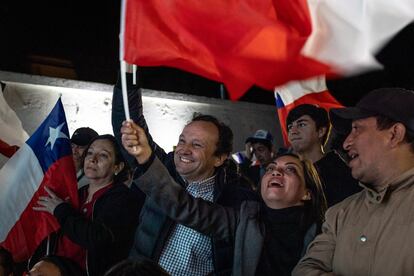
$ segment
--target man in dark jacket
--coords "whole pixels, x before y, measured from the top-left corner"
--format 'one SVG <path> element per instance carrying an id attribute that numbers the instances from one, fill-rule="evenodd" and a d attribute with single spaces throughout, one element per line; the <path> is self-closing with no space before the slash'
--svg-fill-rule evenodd
<path id="1" fill-rule="evenodd" d="M 328 138 L 330 123 L 328 115 L 325 109 L 309 104 L 303 104 L 296 107 L 289 112 L 286 121 L 289 142 L 291 143 L 293 151 L 302 157 L 308 159 L 313 162 L 318 171 L 319 176 L 323 185 L 324 191 L 327 201 L 329 207 L 341 201 L 351 195 L 358 192 L 363 189 L 358 185 L 358 181 L 352 177 L 350 169 L 338 153 L 335 151 L 324 152 L 323 148 Z"/>
<path id="2" fill-rule="evenodd" d="M 204 115 L 197 116 L 188 124 L 184 128 L 180 136 L 175 151 L 168 154 L 153 141 L 148 129 L 142 110 L 142 101 L 139 89 L 131 84 L 131 75 L 127 75 L 128 96 L 131 118 L 136 123 L 144 129 L 149 139 L 150 146 L 155 154 L 167 168 L 171 176 L 180 184 L 194 197 L 198 197 L 224 205 L 238 208 L 243 200 L 255 198 L 255 194 L 241 186 L 239 174 L 226 166 L 227 158 L 232 150 L 232 143 L 233 135 L 231 129 L 212 116 Z M 217 275 L 231 275 L 233 252 L 232 240 L 218 240 L 212 239 L 173 221 L 166 216 L 151 200 L 147 199 L 142 210 L 140 224 L 137 230 L 133 247 L 130 254 L 132 256 L 142 255 L 154 259 L 165 269 L 173 275 L 205 275 L 213 273 Z M 120 129 L 125 118 L 122 100 L 120 80 L 114 88 L 112 112 L 112 122 L 115 135 L 121 145 Z M 135 172 L 134 178 L 138 177 L 144 170 L 132 156 L 128 156 L 129 164 Z"/>

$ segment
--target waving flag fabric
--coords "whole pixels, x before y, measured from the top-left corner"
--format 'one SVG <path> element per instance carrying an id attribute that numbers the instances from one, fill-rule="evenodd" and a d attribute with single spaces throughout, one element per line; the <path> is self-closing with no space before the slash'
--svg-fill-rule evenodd
<path id="1" fill-rule="evenodd" d="M 319 77 L 301 81 L 290 82 L 284 86 L 276 87 L 274 91 L 275 95 L 279 119 L 285 145 L 289 145 L 286 126 L 286 119 L 289 112 L 291 110 L 296 106 L 303 104 L 313 104 L 326 109 L 327 111 L 331 108 L 343 107 L 332 95 L 331 95 L 326 86 L 325 76 L 319 76 Z"/>
<path id="2" fill-rule="evenodd" d="M 194 73 L 216 81 L 223 82 L 229 91 L 231 99 L 237 99 L 254 84 L 269 89 L 293 79 L 303 79 L 326 73 L 329 67 L 312 59 L 302 56 L 300 52 L 312 29 L 306 0 L 245 0 L 227 1 L 207 0 L 203 1 L 193 0 L 124 0 L 125 16 L 120 25 L 125 27 L 121 32 L 121 57 L 129 63 L 144 66 L 170 66 Z"/>
<path id="3" fill-rule="evenodd" d="M 61 100 L 59 99 L 52 111 L 41 125 L 35 132 L 9 160 L 0 171 L 0 245 L 10 251 L 17 262 L 29 258 L 40 242 L 52 232 L 60 228 L 57 220 L 48 213 L 31 210 L 36 204 L 39 196 L 46 195 L 45 185 L 54 191 L 60 198 L 69 199 L 75 207 L 78 206 L 76 175 L 72 156 L 67 123 Z"/>
<path id="4" fill-rule="evenodd" d="M 9 106 L 3 96 L 3 91 L 0 91 L 0 130 L 1 128 L 0 137 L 0 153 L 8 157 L 10 157 L 17 151 L 18 147 L 24 143 L 27 139 L 29 137 L 25 130 L 23 129 L 22 124 L 15 112 Z M 1 90 L 1 84 L 0 87 Z"/>
<path id="5" fill-rule="evenodd" d="M 272 89 L 289 81 L 306 79 L 320 75 L 342 75 L 355 73 L 379 65 L 374 58 L 375 53 L 399 31 L 414 20 L 414 0 L 355 0 L 343 1 L 321 0 L 244 0 L 224 1 L 208 0 L 204 1 L 192 0 L 124 0 L 124 16 L 121 20 L 121 58 L 129 63 L 145 66 L 170 66 L 197 74 L 224 83 L 229 91 L 231 99 L 237 99 L 253 84 L 268 89 Z"/>
<path id="6" fill-rule="evenodd" d="M 345 1 L 323 0 L 308 0 L 309 9 L 311 14 L 313 30 L 303 49 L 302 53 L 307 56 L 328 64 L 338 73 L 342 75 L 356 74 L 357 72 L 373 68 L 380 67 L 374 56 L 388 42 L 401 30 L 414 20 L 414 0 L 349 0 Z"/>

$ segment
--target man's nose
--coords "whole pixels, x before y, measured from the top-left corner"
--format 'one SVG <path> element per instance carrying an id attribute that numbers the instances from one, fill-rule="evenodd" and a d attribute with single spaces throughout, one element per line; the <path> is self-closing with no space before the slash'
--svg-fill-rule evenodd
<path id="1" fill-rule="evenodd" d="M 347 151 L 349 151 L 351 144 L 352 146 L 353 140 L 353 136 L 351 132 L 346 138 L 343 143 L 343 148 Z"/>
<path id="2" fill-rule="evenodd" d="M 187 154 L 191 152 L 191 145 L 189 144 L 184 144 L 180 146 L 180 151 L 183 153 L 187 153 Z"/>
<path id="3" fill-rule="evenodd" d="M 296 125 L 291 125 L 291 126 L 288 131 L 289 134 L 294 133 L 296 134 L 298 131 L 298 129 Z"/>

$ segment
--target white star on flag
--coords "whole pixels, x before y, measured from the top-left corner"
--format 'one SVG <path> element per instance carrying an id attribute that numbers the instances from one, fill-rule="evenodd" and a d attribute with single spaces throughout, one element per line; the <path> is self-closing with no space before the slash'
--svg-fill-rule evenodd
<path id="1" fill-rule="evenodd" d="M 52 151 L 54 146 L 54 145 L 57 139 L 61 138 L 70 139 L 65 135 L 66 134 L 60 131 L 65 123 L 61 123 L 58 127 L 55 128 L 49 127 L 49 137 L 45 145 L 46 147 L 50 142 L 51 146 Z"/>

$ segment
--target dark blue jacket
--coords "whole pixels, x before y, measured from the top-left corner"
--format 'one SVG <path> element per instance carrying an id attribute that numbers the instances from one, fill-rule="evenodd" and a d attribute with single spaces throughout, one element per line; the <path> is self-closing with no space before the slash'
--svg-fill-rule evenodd
<path id="1" fill-rule="evenodd" d="M 130 254 L 132 256 L 143 255 L 157 261 L 173 227 L 176 223 L 167 217 L 162 210 L 160 210 L 156 204 L 147 198 L 140 214 L 140 223 L 135 235 L 134 245 Z M 215 184 L 214 197 L 214 201 L 224 206 L 239 208 L 241 202 L 248 199 L 253 200 L 258 199 L 252 191 L 245 188 L 246 184 L 240 183 L 241 179 L 236 170 L 224 165 L 218 169 Z M 131 74 L 127 74 L 129 108 L 131 119 L 145 130 L 151 147 L 158 158 L 166 167 L 175 181 L 185 187 L 184 182 L 177 172 L 175 168 L 173 151 L 168 154 L 153 141 L 148 129 L 145 119 L 142 112 L 142 100 L 140 91 L 137 87 L 132 85 Z M 215 275 L 231 275 L 232 270 L 233 252 L 234 250 L 232 241 L 228 239 L 212 239 L 213 253 L 213 262 Z M 112 123 L 115 136 L 121 144 L 120 132 L 121 124 L 125 119 L 120 81 L 119 79 L 114 88 L 112 111 Z M 125 157 L 132 169 L 135 170 L 134 177 L 140 176 L 143 172 L 143 168 L 124 150 Z"/>

